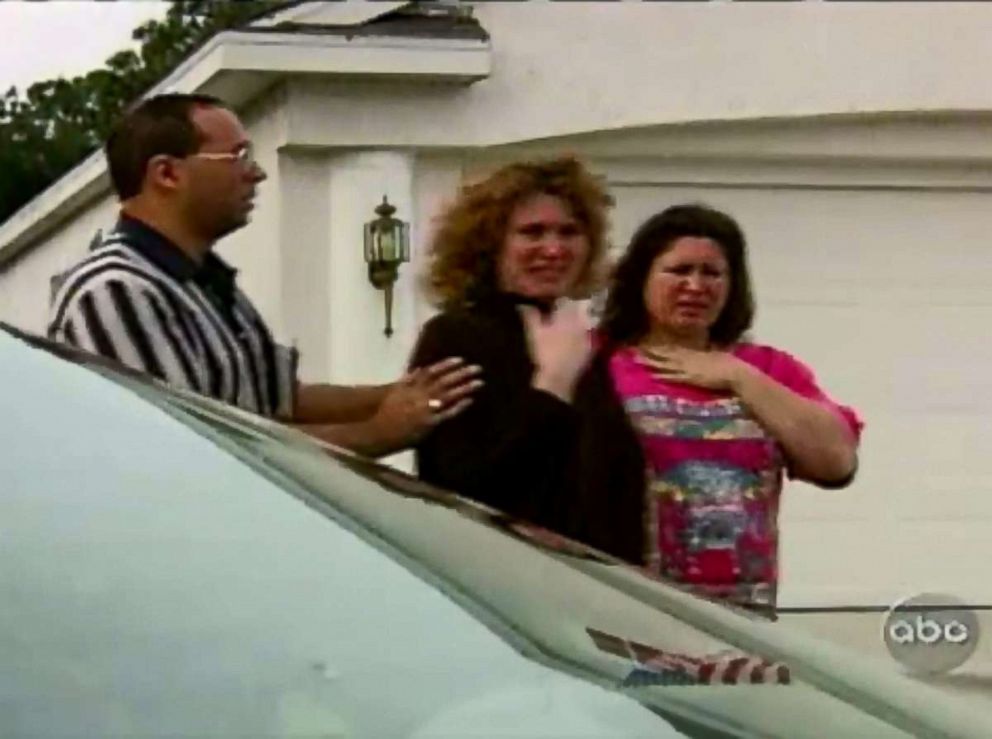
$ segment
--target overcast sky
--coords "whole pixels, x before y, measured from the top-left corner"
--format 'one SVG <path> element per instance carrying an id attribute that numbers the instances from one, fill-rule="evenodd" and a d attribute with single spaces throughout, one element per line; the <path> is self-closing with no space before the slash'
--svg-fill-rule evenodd
<path id="1" fill-rule="evenodd" d="M 135 46 L 130 36 L 132 30 L 148 19 L 164 17 L 168 5 L 160 0 L 53 0 L 41 1 L 1 0 L 0 5 L 0 37 L 0 95 L 14 85 L 22 92 L 33 83 L 61 76 L 72 77 L 102 66 L 105 60 L 117 51 Z"/>

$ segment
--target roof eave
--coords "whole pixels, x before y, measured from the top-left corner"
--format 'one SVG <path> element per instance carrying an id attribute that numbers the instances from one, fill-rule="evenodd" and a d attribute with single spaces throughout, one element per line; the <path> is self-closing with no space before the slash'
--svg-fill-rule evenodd
<path id="1" fill-rule="evenodd" d="M 194 92 L 218 95 L 236 109 L 243 106 L 269 86 L 290 75 L 303 74 L 329 78 L 395 78 L 414 83 L 418 81 L 466 85 L 490 76 L 491 64 L 490 44 L 482 40 L 329 35 L 325 34 L 226 31 L 214 37 L 149 92 L 148 96 L 165 92 Z M 107 193 L 110 185 L 103 153 L 95 152 L 0 225 L 0 269 L 89 204 Z"/>

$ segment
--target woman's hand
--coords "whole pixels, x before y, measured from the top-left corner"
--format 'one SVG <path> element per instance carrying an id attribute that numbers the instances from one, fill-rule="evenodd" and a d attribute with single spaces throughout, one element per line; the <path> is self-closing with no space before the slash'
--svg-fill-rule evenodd
<path id="1" fill-rule="evenodd" d="M 552 394 L 567 402 L 571 402 L 576 383 L 590 361 L 593 352 L 588 318 L 581 305 L 573 301 L 563 299 L 548 316 L 544 316 L 533 306 L 521 306 L 520 310 L 523 320 L 530 354 L 536 368 L 532 381 L 532 387 Z"/>
<path id="2" fill-rule="evenodd" d="M 857 466 L 857 442 L 843 420 L 834 412 L 822 404 L 801 396 L 751 365 L 724 351 L 702 351 L 679 348 L 666 348 L 662 350 L 641 350 L 641 360 L 659 379 L 734 394 L 757 420 L 782 446 L 795 476 L 825 487 L 847 484 L 852 478 Z"/>
<path id="3" fill-rule="evenodd" d="M 668 347 L 661 349 L 639 349 L 640 361 L 650 369 L 661 380 L 680 383 L 702 388 L 739 394 L 739 388 L 743 375 L 749 371 L 749 366 L 730 353 L 722 351 L 704 351 L 675 347 Z"/>

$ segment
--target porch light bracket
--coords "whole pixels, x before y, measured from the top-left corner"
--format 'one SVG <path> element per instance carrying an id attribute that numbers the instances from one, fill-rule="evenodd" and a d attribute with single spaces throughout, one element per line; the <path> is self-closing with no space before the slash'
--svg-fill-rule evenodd
<path id="1" fill-rule="evenodd" d="M 374 210 L 378 217 L 364 225 L 364 254 L 368 269 L 368 278 L 373 287 L 383 291 L 385 306 L 385 336 L 392 337 L 393 287 L 398 278 L 400 265 L 410 260 L 409 235 L 409 224 L 395 217 L 396 208 L 388 202 L 385 194 L 382 201 Z"/>

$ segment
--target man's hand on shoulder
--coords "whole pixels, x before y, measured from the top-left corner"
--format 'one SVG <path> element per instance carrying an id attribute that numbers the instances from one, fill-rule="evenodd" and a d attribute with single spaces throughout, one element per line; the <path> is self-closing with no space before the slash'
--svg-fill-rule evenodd
<path id="1" fill-rule="evenodd" d="M 450 358 L 429 366 L 413 370 L 396 383 L 381 387 L 382 395 L 375 412 L 368 419 L 354 423 L 302 425 L 301 429 L 321 439 L 372 457 L 383 456 L 397 452 L 416 444 L 431 428 L 463 412 L 472 402 L 472 396 L 482 385 L 481 368 L 476 365 L 467 365 L 461 358 Z"/>
<path id="2" fill-rule="evenodd" d="M 461 358 L 451 358 L 429 366 L 413 370 L 390 388 L 372 421 L 386 439 L 391 439 L 398 449 L 414 444 L 436 425 L 461 413 L 472 403 L 472 395 L 484 384 L 480 377 L 481 367 L 474 365 L 466 365 Z"/>

